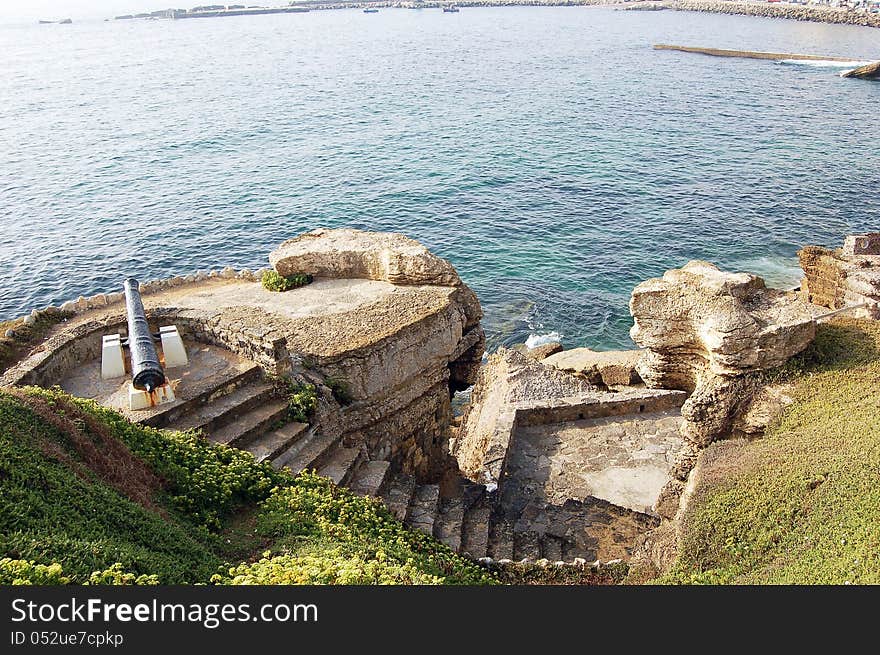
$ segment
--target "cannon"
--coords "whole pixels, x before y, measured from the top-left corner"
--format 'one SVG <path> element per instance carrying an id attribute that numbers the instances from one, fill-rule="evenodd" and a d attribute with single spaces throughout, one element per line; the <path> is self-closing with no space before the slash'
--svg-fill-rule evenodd
<path id="1" fill-rule="evenodd" d="M 157 351 L 155 339 L 160 338 L 165 367 L 187 366 L 188 360 L 177 326 L 163 326 L 157 335 L 151 334 L 139 289 L 139 282 L 133 278 L 127 278 L 123 285 L 127 317 L 128 337 L 124 342 L 119 334 L 103 336 L 101 376 L 104 380 L 125 377 L 126 371 L 124 348 L 129 350 L 131 381 L 128 392 L 130 410 L 146 409 L 175 400 L 174 392 L 168 381 Z"/>
<path id="2" fill-rule="evenodd" d="M 159 358 L 152 335 L 149 329 L 139 289 L 139 282 L 133 278 L 127 278 L 124 283 L 124 290 L 126 306 L 128 327 L 128 344 L 131 364 L 132 384 L 135 389 L 142 390 L 150 393 L 164 385 L 166 381 L 165 373 L 160 363 Z"/>

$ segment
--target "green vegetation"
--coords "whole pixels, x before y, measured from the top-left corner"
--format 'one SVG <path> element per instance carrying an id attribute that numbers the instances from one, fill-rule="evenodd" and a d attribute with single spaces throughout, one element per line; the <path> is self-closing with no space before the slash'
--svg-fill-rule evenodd
<path id="1" fill-rule="evenodd" d="M 764 438 L 750 443 L 717 443 L 706 453 L 709 464 L 685 516 L 678 563 L 659 583 L 759 583 L 834 584 L 880 583 L 880 323 L 872 321 L 840 320 L 820 327 L 815 343 L 785 366 L 767 376 L 770 382 L 790 384 L 793 402 Z"/>
<path id="2" fill-rule="evenodd" d="M 479 566 L 458 556 L 452 550 L 420 532 L 405 529 L 378 500 L 357 496 L 317 475 L 305 473 L 297 478 L 296 484 L 277 490 L 262 505 L 255 521 L 254 538 L 274 541 L 274 548 L 264 554 L 257 562 L 239 565 L 214 578 L 214 582 L 226 584 L 441 584 L 445 583 L 472 584 L 488 583 L 492 578 Z"/>
<path id="3" fill-rule="evenodd" d="M 283 292 L 310 284 L 313 280 L 312 276 L 308 274 L 297 274 L 290 276 L 283 276 L 273 270 L 268 270 L 263 273 L 261 281 L 264 288 L 270 291 L 277 292 Z"/>
<path id="4" fill-rule="evenodd" d="M 325 383 L 330 390 L 334 398 L 340 405 L 345 406 L 349 405 L 354 400 L 350 392 L 349 385 L 347 381 L 341 378 L 333 377 L 325 379 Z"/>
<path id="5" fill-rule="evenodd" d="M 0 390 L 0 584 L 44 584 L 295 583 L 370 584 L 391 583 L 472 584 L 493 582 L 490 574 L 431 538 L 405 528 L 377 500 L 361 498 L 311 473 L 296 477 L 255 462 L 249 453 L 210 443 L 193 433 L 175 433 L 132 424 L 116 413 L 89 401 L 74 399 L 55 389 Z"/>
<path id="6" fill-rule="evenodd" d="M 272 378 L 276 394 L 286 399 L 288 407 L 287 416 L 287 421 L 294 421 L 302 423 L 309 423 L 318 406 L 317 390 L 314 385 L 306 383 L 299 383 L 286 376 L 279 376 Z"/>

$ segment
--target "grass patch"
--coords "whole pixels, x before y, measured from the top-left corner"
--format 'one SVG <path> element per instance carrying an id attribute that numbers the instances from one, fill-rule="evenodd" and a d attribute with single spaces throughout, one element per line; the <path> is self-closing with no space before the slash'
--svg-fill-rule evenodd
<path id="1" fill-rule="evenodd" d="M 842 319 L 820 326 L 815 342 L 806 351 L 766 377 L 769 381 L 791 383 L 794 402 L 762 439 L 753 442 L 717 443 L 706 450 L 706 471 L 685 514 L 678 561 L 671 572 L 657 581 L 664 583 L 757 583 L 809 584 L 880 583 L 880 365 L 880 322 Z"/>

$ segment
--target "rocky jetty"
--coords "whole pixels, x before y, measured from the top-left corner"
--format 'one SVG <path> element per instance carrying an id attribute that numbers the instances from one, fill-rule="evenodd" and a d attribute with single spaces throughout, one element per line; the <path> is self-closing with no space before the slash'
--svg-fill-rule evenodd
<path id="1" fill-rule="evenodd" d="M 880 79 L 880 61 L 879 61 L 842 73 L 841 77 L 874 80 Z"/>
<path id="2" fill-rule="evenodd" d="M 880 27 L 880 15 L 842 8 L 771 3 L 734 2 L 715 0 L 672 0 L 663 4 L 672 10 L 718 13 L 788 19 L 792 20 L 857 25 L 871 27 Z"/>
<path id="3" fill-rule="evenodd" d="M 807 346 L 815 336 L 814 312 L 797 295 L 768 288 L 760 277 L 744 273 L 725 273 L 708 262 L 692 261 L 682 268 L 667 271 L 664 276 L 641 283 L 633 291 L 629 306 L 635 322 L 630 334 L 635 342 L 646 349 L 638 365 L 638 373 L 649 387 L 685 390 L 692 393 L 682 408 L 684 436 L 700 447 L 728 433 L 736 412 L 753 381 L 751 374 L 778 366 Z"/>
<path id="4" fill-rule="evenodd" d="M 848 236 L 842 248 L 833 250 L 819 246 L 807 246 L 798 252 L 799 261 L 806 276 L 801 285 L 801 295 L 805 301 L 833 310 L 852 307 L 850 316 L 880 319 L 880 232 Z"/>

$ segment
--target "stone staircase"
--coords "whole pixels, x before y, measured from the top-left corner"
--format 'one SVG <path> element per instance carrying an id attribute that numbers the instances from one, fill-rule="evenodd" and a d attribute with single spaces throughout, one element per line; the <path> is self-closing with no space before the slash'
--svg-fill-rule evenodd
<path id="1" fill-rule="evenodd" d="M 432 535 L 455 551 L 477 559 L 487 557 L 516 560 L 545 558 L 554 561 L 570 556 L 561 540 L 516 530 L 516 522 L 498 517 L 497 494 L 464 478 L 443 485 L 444 495 L 439 484 L 418 484 L 412 476 L 393 472 L 390 462 L 369 459 L 361 448 L 346 447 L 339 438 L 326 435 L 306 424 L 286 421 L 287 402 L 274 396 L 272 385 L 264 379 L 259 367 L 244 366 L 214 379 L 191 398 L 168 407 L 158 408 L 142 421 L 152 426 L 176 430 L 199 429 L 213 442 L 225 444 L 251 452 L 257 461 L 269 461 L 277 468 L 286 468 L 295 473 L 311 469 L 360 495 L 379 498 L 396 517 L 410 527 Z"/>

